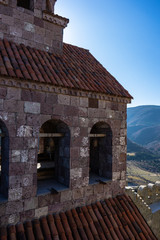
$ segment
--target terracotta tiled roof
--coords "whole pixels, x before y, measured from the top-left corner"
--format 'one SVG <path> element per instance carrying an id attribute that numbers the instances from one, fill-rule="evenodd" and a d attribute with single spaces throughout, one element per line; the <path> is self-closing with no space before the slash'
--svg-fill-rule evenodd
<path id="1" fill-rule="evenodd" d="M 70 88 L 79 89 L 81 90 L 98 92 L 116 96 L 131 98 L 131 96 L 105 68 L 94 58 L 88 50 L 67 44 L 63 44 L 63 55 L 56 55 L 29 47 L 22 45 L 18 45 L 5 39 L 0 41 L 0 75 L 5 76 L 22 79 L 23 82 L 23 79 L 36 82 L 44 83 Z"/>
<path id="2" fill-rule="evenodd" d="M 105 239 L 110 240 L 156 240 L 156 238 L 140 213 L 137 208 L 129 197 L 125 195 L 123 195 L 115 198 L 109 199 L 102 202 L 98 202 L 92 205 L 74 209 L 67 211 L 67 212 L 54 215 L 49 215 L 46 217 L 41 217 L 40 219 L 36 219 L 31 222 L 19 223 L 16 226 L 11 224 L 8 228 L 4 227 L 0 227 L 0 239 L 3 240 L 11 239 L 18 240 L 16 239 L 26 240 L 33 240 L 37 239 L 42 240 L 52 240 L 52 239 L 56 240 L 60 239 L 64 240 L 68 239 L 83 240 L 94 240 L 101 240 Z"/>

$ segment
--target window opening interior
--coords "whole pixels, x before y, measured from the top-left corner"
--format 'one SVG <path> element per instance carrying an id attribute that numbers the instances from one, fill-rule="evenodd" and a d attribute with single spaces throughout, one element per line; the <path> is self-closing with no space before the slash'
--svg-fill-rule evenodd
<path id="1" fill-rule="evenodd" d="M 2 139 L 1 141 L 2 135 L 2 129 L 0 127 L 0 187 L 1 185 L 1 166 L 2 158 L 1 151 L 1 147 Z"/>
<path id="2" fill-rule="evenodd" d="M 33 1 L 34 0 L 30 1 L 32 0 L 17 0 L 17 6 L 22 7 L 26 9 L 33 10 L 33 5 L 32 7 L 33 3 L 32 4 Z"/>
<path id="3" fill-rule="evenodd" d="M 105 123 L 98 123 L 93 126 L 93 127 L 89 136 L 90 138 L 90 156 L 89 175 L 89 180 L 90 184 L 92 183 L 104 181 L 109 180 L 112 178 L 112 133 L 111 129 L 109 125 Z"/>
<path id="4" fill-rule="evenodd" d="M 51 181 L 54 188 L 59 190 L 61 187 L 60 183 L 61 184 L 67 187 L 69 187 L 69 174 L 70 144 L 70 132 L 68 127 L 66 124 L 59 120 L 50 120 L 45 123 L 42 126 L 40 130 L 39 139 L 39 146 L 37 166 L 37 173 L 38 185 L 45 185 L 44 182 Z"/>
<path id="5" fill-rule="evenodd" d="M 2 200 L 6 200 L 8 196 L 9 178 L 9 140 L 8 131 L 5 125 L 1 120 L 0 122 L 0 201 Z"/>

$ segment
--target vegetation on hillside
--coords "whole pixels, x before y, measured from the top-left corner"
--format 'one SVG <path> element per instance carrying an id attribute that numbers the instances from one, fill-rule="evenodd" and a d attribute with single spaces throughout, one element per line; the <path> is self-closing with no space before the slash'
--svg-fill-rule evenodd
<path id="1" fill-rule="evenodd" d="M 155 153 L 160 154 L 160 106 L 154 106 L 150 105 L 152 106 L 141 106 L 132 108 L 128 108 L 127 113 L 128 116 L 127 121 L 128 132 L 127 134 L 129 139 L 133 141 L 138 144 L 139 144 L 152 151 Z"/>

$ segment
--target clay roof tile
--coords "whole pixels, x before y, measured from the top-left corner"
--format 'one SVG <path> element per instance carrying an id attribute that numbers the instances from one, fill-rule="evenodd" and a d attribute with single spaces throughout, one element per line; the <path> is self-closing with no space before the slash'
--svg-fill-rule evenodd
<path id="1" fill-rule="evenodd" d="M 15 225 L 9 225 L 7 229 L 7 227 L 0 227 L 0 239 L 3 240 L 44 240 L 62 240 L 74 240 L 96 240 L 94 239 L 101 240 L 157 240 L 157 239 L 149 227 L 133 202 L 129 197 L 125 195 L 121 195 L 110 199 L 87 206 L 80 207 L 67 211 L 66 213 L 62 212 L 58 214 L 54 215 L 50 214 L 46 217 L 42 217 L 39 219 L 35 219 L 32 221 L 28 221 L 24 223 L 19 223 Z"/>
<path id="2" fill-rule="evenodd" d="M 68 44 L 63 43 L 63 54 L 61 55 L 50 53 L 33 48 L 24 46 L 23 44 L 18 44 L 11 42 L 6 39 L 2 39 L 4 40 L 0 40 L 0 74 L 3 76 L 7 76 L 21 79 L 21 80 L 25 79 L 46 84 L 50 84 L 63 87 L 95 92 L 107 94 L 115 96 L 123 97 L 131 99 L 132 97 L 112 75 L 98 62 L 88 50 L 81 48 Z"/>

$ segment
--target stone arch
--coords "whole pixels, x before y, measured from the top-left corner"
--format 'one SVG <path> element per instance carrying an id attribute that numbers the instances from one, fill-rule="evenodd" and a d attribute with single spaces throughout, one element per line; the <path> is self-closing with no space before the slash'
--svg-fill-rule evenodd
<path id="1" fill-rule="evenodd" d="M 9 179 L 9 135 L 8 130 L 5 124 L 1 119 L 0 122 L 0 148 L 1 146 L 0 153 L 0 163 L 1 171 L 0 182 L 0 192 L 4 197 L 8 197 Z"/>
<path id="2" fill-rule="evenodd" d="M 111 128 L 107 123 L 103 122 L 97 122 L 92 128 L 90 132 L 90 174 L 89 172 L 90 178 L 90 182 L 93 181 L 103 178 L 108 179 L 106 180 L 112 179 L 112 132 Z"/>
<path id="3" fill-rule="evenodd" d="M 42 125 L 40 129 L 39 146 L 38 157 L 37 170 L 37 174 L 38 180 L 49 179 L 53 179 L 69 188 L 70 172 L 70 132 L 69 128 L 66 123 L 60 120 L 58 120 L 52 119 L 47 121 Z"/>

